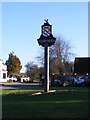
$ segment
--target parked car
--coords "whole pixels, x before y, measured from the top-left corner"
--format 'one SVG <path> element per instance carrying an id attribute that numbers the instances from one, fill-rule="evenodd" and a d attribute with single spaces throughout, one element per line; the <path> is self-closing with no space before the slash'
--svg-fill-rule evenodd
<path id="1" fill-rule="evenodd" d="M 90 87 L 90 76 L 85 76 L 84 85 L 85 86 L 86 86 Z"/>
<path id="2" fill-rule="evenodd" d="M 84 86 L 85 78 L 86 80 L 85 76 L 78 76 L 75 78 L 75 82 L 74 80 L 75 85 Z"/>
<path id="3" fill-rule="evenodd" d="M 64 86 L 72 86 L 74 82 L 74 77 L 70 76 L 61 76 L 59 77 L 60 76 L 56 77 L 55 81 L 55 85 Z"/>
<path id="4" fill-rule="evenodd" d="M 16 80 L 18 79 L 14 76 L 10 77 L 7 77 L 7 80 L 12 80 L 14 82 L 18 81 Z"/>
<path id="5" fill-rule="evenodd" d="M 29 80 L 30 82 L 29 77 L 21 77 L 20 80 L 20 82 L 29 82 Z"/>
<path id="6" fill-rule="evenodd" d="M 54 85 L 60 85 L 61 83 L 60 84 L 61 76 L 60 76 L 56 77 L 56 78 L 54 82 Z"/>

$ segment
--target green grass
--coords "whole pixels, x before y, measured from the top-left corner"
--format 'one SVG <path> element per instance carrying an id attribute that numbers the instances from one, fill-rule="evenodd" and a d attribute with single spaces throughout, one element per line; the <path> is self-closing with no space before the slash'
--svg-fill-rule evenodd
<path id="1" fill-rule="evenodd" d="M 53 87 L 49 89 L 56 90 L 56 92 L 54 93 L 43 94 L 37 95 L 32 95 L 32 93 L 39 92 L 43 92 L 43 88 L 41 87 L 37 87 L 35 88 L 26 89 L 10 90 L 2 90 L 2 117 L 5 118 L 87 118 L 88 116 L 88 88 L 82 87 Z"/>

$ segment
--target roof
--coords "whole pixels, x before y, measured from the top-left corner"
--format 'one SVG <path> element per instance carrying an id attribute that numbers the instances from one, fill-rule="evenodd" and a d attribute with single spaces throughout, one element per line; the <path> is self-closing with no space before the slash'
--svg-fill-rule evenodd
<path id="1" fill-rule="evenodd" d="M 81 74 L 88 74 L 86 73 L 90 74 L 90 57 L 80 57 L 82 58 L 77 57 L 76 59 L 75 57 L 74 68 L 74 73 Z"/>
<path id="2" fill-rule="evenodd" d="M 27 77 L 27 74 L 25 73 L 20 73 L 20 76 Z"/>

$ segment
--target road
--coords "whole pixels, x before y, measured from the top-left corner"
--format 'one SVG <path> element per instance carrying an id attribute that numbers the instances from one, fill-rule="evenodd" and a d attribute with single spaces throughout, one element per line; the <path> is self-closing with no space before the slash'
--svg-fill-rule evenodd
<path id="1" fill-rule="evenodd" d="M 39 83 L 0 83 L 0 89 L 18 89 L 23 88 L 21 89 L 25 88 L 36 87 L 40 85 Z"/>

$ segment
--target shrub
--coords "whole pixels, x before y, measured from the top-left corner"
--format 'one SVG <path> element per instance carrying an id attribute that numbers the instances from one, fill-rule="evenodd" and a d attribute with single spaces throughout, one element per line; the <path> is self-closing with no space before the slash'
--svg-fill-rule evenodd
<path id="1" fill-rule="evenodd" d="M 6 82 L 11 83 L 14 81 L 11 79 L 10 79 Z"/>

